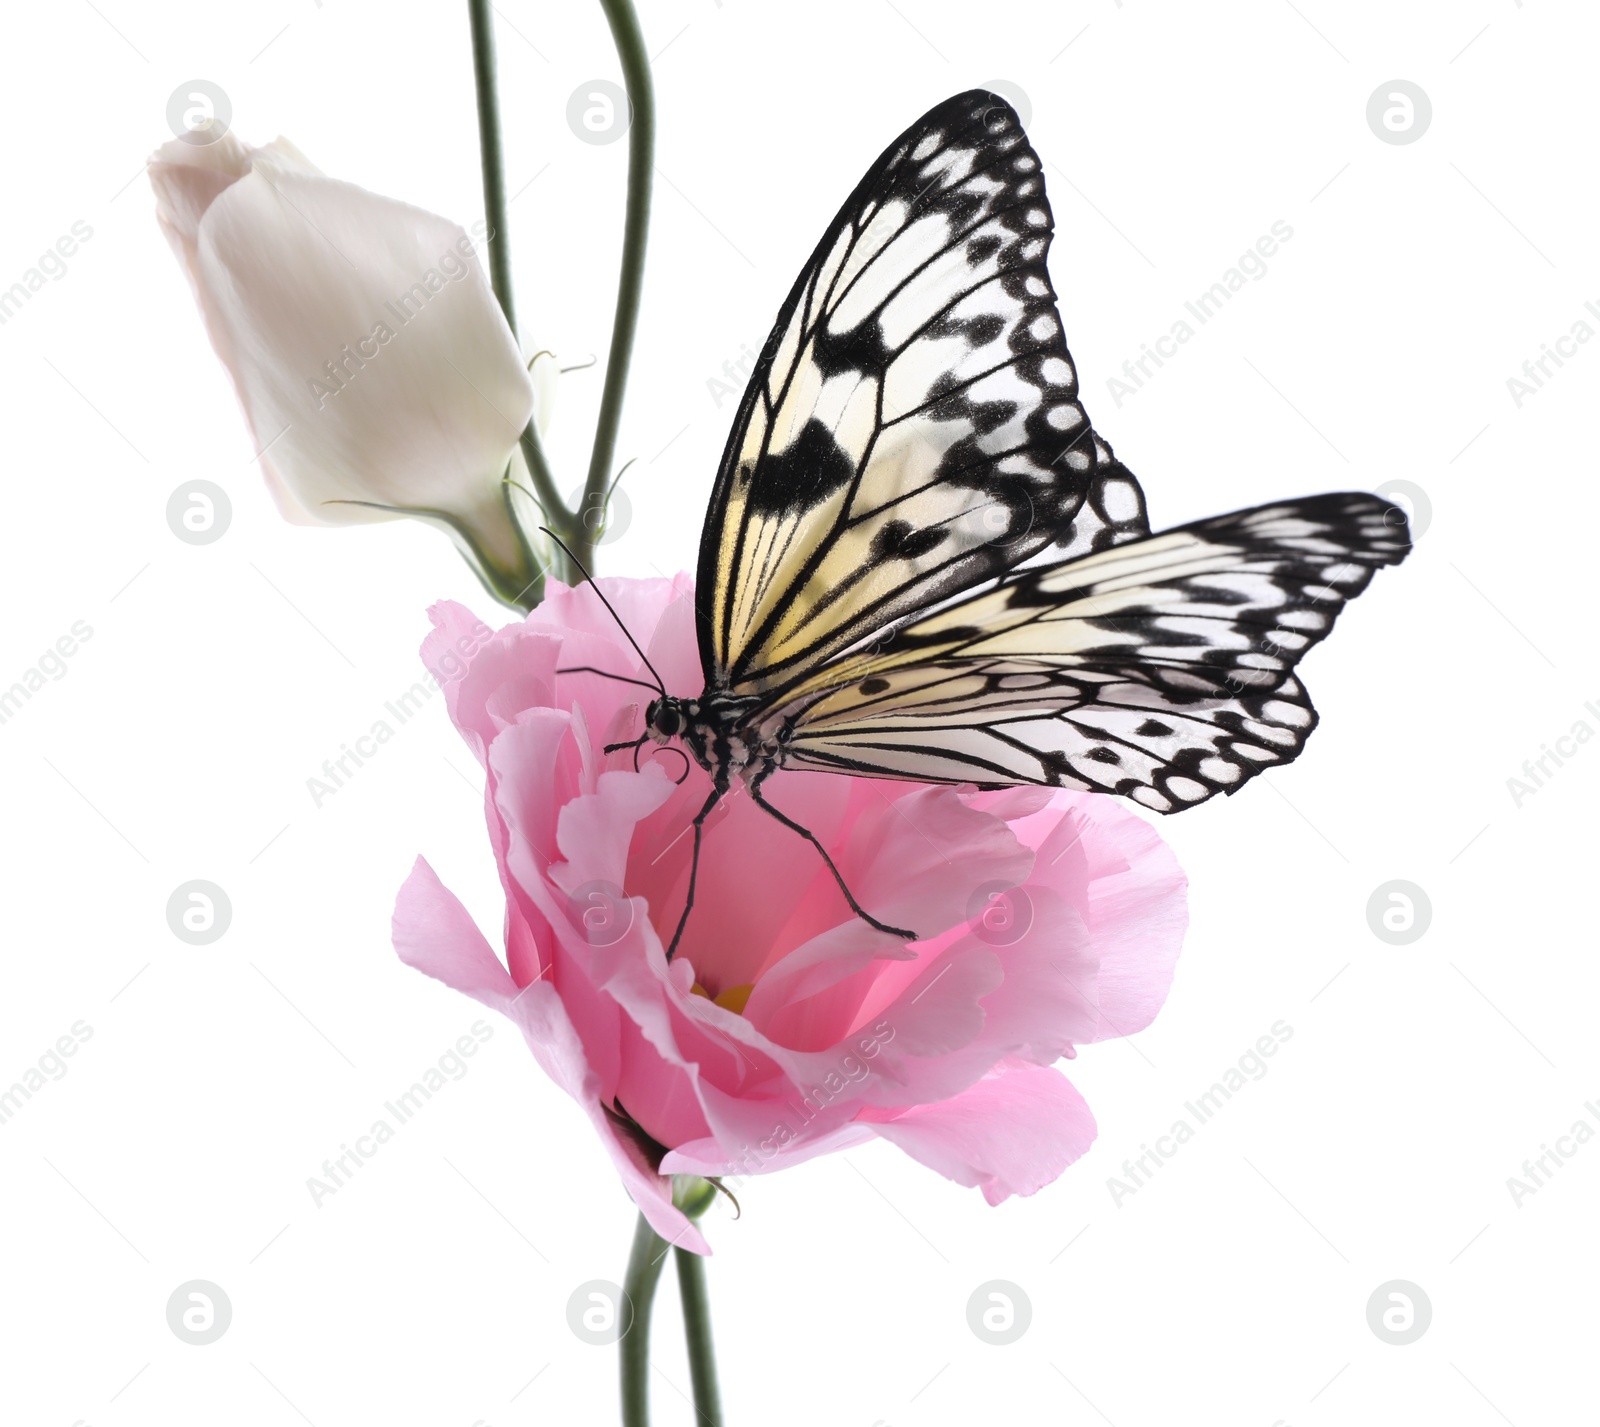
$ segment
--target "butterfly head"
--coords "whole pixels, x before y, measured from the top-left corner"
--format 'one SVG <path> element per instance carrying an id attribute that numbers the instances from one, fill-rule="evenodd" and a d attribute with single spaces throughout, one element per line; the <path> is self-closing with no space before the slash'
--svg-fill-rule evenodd
<path id="1" fill-rule="evenodd" d="M 695 710 L 691 702 L 665 696 L 649 703 L 645 714 L 646 730 L 649 736 L 657 742 L 664 745 L 674 738 L 681 737 L 688 727 Z"/>

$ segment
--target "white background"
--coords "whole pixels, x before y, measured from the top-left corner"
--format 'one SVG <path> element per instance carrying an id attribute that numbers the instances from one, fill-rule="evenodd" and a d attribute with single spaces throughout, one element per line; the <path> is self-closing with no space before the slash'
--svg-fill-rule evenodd
<path id="1" fill-rule="evenodd" d="M 1090 415 L 1143 482 L 1157 527 L 1285 495 L 1409 480 L 1426 490 L 1434 516 L 1407 565 L 1381 575 L 1303 670 L 1325 721 L 1300 762 L 1161 827 L 1191 876 L 1193 924 L 1168 1005 L 1136 1041 L 1091 1047 L 1071 1069 L 1101 1123 L 1099 1144 L 1052 1188 L 996 1209 L 880 1145 L 746 1185 L 742 1222 L 713 1208 L 711 1277 L 729 1422 L 905 1427 L 977 1422 L 1295 1424 L 1592 1422 L 1597 1143 L 1517 1206 L 1506 1182 L 1600 1098 L 1591 822 L 1600 746 L 1591 742 L 1518 808 L 1506 782 L 1600 698 L 1592 650 L 1593 404 L 1600 345 L 1585 348 L 1519 409 L 1506 382 L 1599 299 L 1594 12 L 1542 0 L 1423 4 L 1236 3 L 649 0 L 644 11 L 660 102 L 659 176 L 645 309 L 622 445 L 633 524 L 604 554 L 611 573 L 688 568 L 733 402 L 717 407 L 706 383 L 765 334 L 796 269 L 861 171 L 895 133 L 943 96 L 995 79 L 1022 86 L 1058 218 L 1053 268 Z M 314 1207 L 305 1182 L 481 1015 L 478 1007 L 400 965 L 387 944 L 392 895 L 420 850 L 492 930 L 501 914 L 474 766 L 436 702 L 318 810 L 305 781 L 416 679 L 425 605 L 444 595 L 502 619 L 437 534 L 408 524 L 313 532 L 279 523 L 140 174 L 177 85 L 200 76 L 224 87 L 245 140 L 287 134 L 327 171 L 468 222 L 481 215 L 465 6 L 296 1 L 216 6 L 77 0 L 7 9 L 1 118 L 9 137 L 0 287 L 81 219 L 94 237 L 0 334 L 6 485 L 1 686 L 83 619 L 94 635 L 0 733 L 7 895 L 0 1084 L 82 1019 L 94 1036 L 0 1133 L 4 1226 L 0 1418 L 32 1427 L 308 1423 L 430 1427 L 615 1421 L 614 1350 L 579 1343 L 564 1313 L 577 1284 L 621 1277 L 633 1215 L 581 1113 L 543 1079 L 509 1026 L 339 1194 Z M 626 145 L 584 146 L 564 119 L 574 89 L 619 74 L 597 4 L 499 0 L 515 272 L 527 340 L 574 359 L 603 348 L 610 322 Z M 1144 389 L 1116 404 L 1105 382 L 1279 219 L 1294 238 Z M 1106 1183 L 1277 1020 L 1295 1033 L 1256 1081 L 1119 1208 Z M 213 546 L 184 545 L 164 521 L 170 491 L 200 476 L 231 494 L 234 523 Z M 225 887 L 234 919 L 222 941 L 191 948 L 167 930 L 167 896 L 193 877 Z M 213 1346 L 180 1343 L 164 1319 L 168 1294 L 194 1277 L 224 1286 L 235 1318 Z M 1428 92 L 1433 124 L 1413 145 L 1380 143 L 1364 118 L 1374 88 L 1403 77 Z M 1021 1286 L 1034 1318 L 1016 1345 L 989 1347 L 967 1328 L 967 1297 L 991 1278 Z M 1368 1329 L 1367 1297 L 1391 1278 L 1420 1284 L 1434 1307 L 1427 1335 L 1395 1348 Z M 565 485 L 577 486 L 600 383 L 594 370 L 565 379 L 552 447 Z M 656 1319 L 657 1422 L 691 1421 L 671 1275 Z M 1396 877 L 1426 890 L 1428 933 L 1396 948 L 1368 929 L 1367 897 Z"/>

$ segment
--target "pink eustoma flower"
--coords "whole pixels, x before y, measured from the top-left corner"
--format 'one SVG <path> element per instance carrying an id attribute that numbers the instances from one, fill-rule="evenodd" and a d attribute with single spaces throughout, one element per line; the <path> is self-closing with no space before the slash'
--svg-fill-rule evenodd
<path id="1" fill-rule="evenodd" d="M 460 605 L 437 605 L 422 657 L 444 686 L 450 716 L 486 770 L 486 814 L 506 898 L 504 962 L 422 858 L 397 899 L 392 932 L 401 959 L 514 1019 L 544 1070 L 588 1112 L 632 1197 L 661 1236 L 708 1253 L 698 1228 L 671 1204 L 671 1173 L 729 1176 L 763 1173 L 878 1136 L 993 1203 L 1046 1186 L 1091 1145 L 1096 1128 L 1086 1103 L 1053 1063 L 1077 1046 L 1143 1029 L 1163 1003 L 1186 925 L 1185 880 L 1172 854 L 1140 817 L 1106 797 L 1035 788 L 986 791 L 786 771 L 766 785 L 773 803 L 819 836 L 859 901 L 881 919 L 922 933 L 909 945 L 855 918 L 816 852 L 736 790 L 706 824 L 695 907 L 674 958 L 664 955 L 683 906 L 691 858 L 690 821 L 710 789 L 707 774 L 664 750 L 642 763 L 605 745 L 638 736 L 647 690 L 591 673 L 562 673 L 579 665 L 646 682 L 651 678 L 591 589 L 555 586 L 528 619 L 492 634 Z M 603 589 L 673 693 L 701 688 L 691 583 L 676 581 L 602 580 Z"/>

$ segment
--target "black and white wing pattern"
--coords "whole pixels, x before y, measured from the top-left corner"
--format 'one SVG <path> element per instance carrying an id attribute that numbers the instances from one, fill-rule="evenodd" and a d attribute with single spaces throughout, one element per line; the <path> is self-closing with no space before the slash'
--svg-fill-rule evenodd
<path id="1" fill-rule="evenodd" d="M 702 660 L 708 690 L 765 698 L 876 632 L 1038 557 L 1052 559 L 1144 536 L 1148 529 L 1139 485 L 1092 429 L 1084 411 L 1045 262 L 1054 225 L 1039 161 L 1014 111 L 997 95 L 975 90 L 942 103 L 910 128 L 874 163 L 831 224 L 785 302 L 741 403 L 719 470 L 700 550 L 697 595 Z"/>
<path id="2" fill-rule="evenodd" d="M 1365 589 L 1377 567 L 1398 563 L 1411 548 L 1403 514 L 1382 498 L 1365 494 L 1334 494 L 1287 501 L 1190 524 L 1062 563 L 1029 570 L 900 628 L 884 646 L 837 660 L 791 691 L 783 765 L 922 781 L 988 784 L 1043 784 L 1125 795 L 1156 811 L 1173 812 L 1237 788 L 1259 771 L 1294 759 L 1316 722 L 1315 712 L 1291 670 L 1305 651 L 1326 636 L 1343 604 Z"/>

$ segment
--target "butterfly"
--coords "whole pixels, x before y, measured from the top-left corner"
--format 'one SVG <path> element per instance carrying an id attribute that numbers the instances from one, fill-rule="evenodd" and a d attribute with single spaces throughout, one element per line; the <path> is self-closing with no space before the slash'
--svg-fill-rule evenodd
<path id="1" fill-rule="evenodd" d="M 1293 669 L 1380 567 L 1400 562 L 1411 548 L 1404 514 L 1374 494 L 1344 493 L 1292 498 L 1151 534 L 1141 487 L 1087 418 L 1045 262 L 1054 228 L 1040 162 L 1015 111 L 998 95 L 975 89 L 937 105 L 891 143 L 850 194 L 790 290 L 744 392 L 717 474 L 700 546 L 695 603 L 705 690 L 693 699 L 659 694 L 644 711 L 645 732 L 622 748 L 680 743 L 711 777 L 712 790 L 695 818 L 690 882 L 669 958 L 690 918 L 704 821 L 736 784 L 822 855 L 854 913 L 879 930 L 912 939 L 860 906 L 819 840 L 764 797 L 763 784 L 783 768 L 983 787 L 1035 784 L 1119 795 L 1164 814 L 1195 806 L 1297 756 L 1318 718 Z"/>

